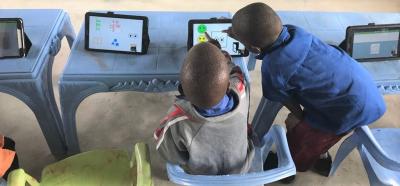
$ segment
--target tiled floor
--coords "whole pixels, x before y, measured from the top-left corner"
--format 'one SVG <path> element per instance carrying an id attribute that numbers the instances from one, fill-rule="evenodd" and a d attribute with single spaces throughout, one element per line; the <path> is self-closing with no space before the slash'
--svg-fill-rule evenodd
<path id="1" fill-rule="evenodd" d="M 145 141 L 151 144 L 153 172 L 156 185 L 174 185 L 166 180 L 164 163 L 154 150 L 152 132 L 172 102 L 174 93 L 148 94 L 129 92 L 121 93 L 103 93 L 94 95 L 85 100 L 80 106 L 77 113 L 78 131 L 82 150 L 88 150 L 96 148 L 130 148 L 135 142 Z M 0 8 L 61 8 L 66 10 L 70 15 L 76 30 L 82 25 L 84 13 L 89 10 L 139 10 L 192 11 L 213 10 L 234 12 L 241 7 L 254 1 L 206 0 L 201 1 L 155 0 L 110 0 L 106 1 L 94 0 L 1 0 Z M 13 137 L 17 142 L 17 148 L 23 168 L 36 177 L 40 177 L 42 167 L 54 161 L 50 153 L 33 114 L 28 107 L 14 97 L 4 94 L 0 94 L 0 133 Z M 366 11 L 389 12 L 400 12 L 400 0 L 355 0 L 351 1 L 341 0 L 273 0 L 265 2 L 278 10 L 302 10 L 325 11 Z M 330 178 L 324 178 L 311 172 L 299 173 L 294 185 L 368 185 L 368 180 L 357 152 L 353 153 L 345 160 L 335 176 Z M 372 127 L 400 127 L 400 98 L 395 96 L 385 96 L 388 110 L 384 117 L 375 123 Z M 69 50 L 65 41 L 62 49 L 57 57 L 53 69 L 53 79 L 55 92 L 58 100 L 57 81 L 67 59 Z M 252 84 L 252 98 L 251 113 L 254 113 L 261 95 L 260 78 L 260 63 L 255 71 L 251 72 Z M 283 109 L 275 121 L 280 124 L 284 121 L 287 111 Z M 331 149 L 331 153 L 335 155 L 338 145 Z"/>

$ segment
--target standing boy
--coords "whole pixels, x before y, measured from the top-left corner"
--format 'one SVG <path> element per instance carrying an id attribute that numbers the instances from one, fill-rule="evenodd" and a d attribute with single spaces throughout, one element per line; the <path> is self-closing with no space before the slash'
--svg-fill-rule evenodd
<path id="1" fill-rule="evenodd" d="M 226 31 L 230 36 L 242 42 L 251 52 L 259 54 L 257 58 L 262 60 L 262 82 L 263 96 L 269 100 L 281 102 L 291 111 L 290 121 L 300 121 L 288 131 L 287 136 L 290 150 L 298 171 L 305 171 L 311 168 L 318 160 L 321 154 L 324 154 L 345 135 L 358 127 L 370 124 L 380 118 L 385 112 L 385 103 L 368 72 L 358 63 L 342 50 L 336 47 L 328 45 L 301 28 L 293 25 L 282 25 L 281 20 L 274 10 L 264 3 L 253 3 L 241 9 L 234 15 L 232 27 Z M 331 168 L 327 166 L 317 167 L 319 173 L 326 176 Z"/>

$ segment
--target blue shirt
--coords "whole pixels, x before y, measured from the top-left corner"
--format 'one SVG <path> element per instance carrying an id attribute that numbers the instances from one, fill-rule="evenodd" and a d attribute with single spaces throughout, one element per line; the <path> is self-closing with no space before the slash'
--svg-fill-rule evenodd
<path id="1" fill-rule="evenodd" d="M 301 104 L 304 108 L 305 116 L 305 121 L 315 128 L 328 132 L 332 132 L 336 134 L 341 134 L 349 131 L 354 128 L 372 123 L 383 115 L 386 109 L 384 101 L 369 73 L 357 62 L 342 50 L 336 47 L 326 44 L 301 28 L 291 25 L 285 25 L 278 39 L 273 43 L 271 47 L 265 48 L 258 58 L 263 60 L 261 69 L 262 73 L 262 82 L 263 96 L 272 101 L 287 102 L 294 100 Z"/>
<path id="2" fill-rule="evenodd" d="M 205 117 L 212 117 L 221 115 L 226 113 L 232 110 L 235 104 L 233 96 L 229 95 L 225 95 L 221 101 L 216 105 L 211 108 L 207 109 L 203 109 L 197 108 L 196 109 L 199 113 L 201 115 Z"/>

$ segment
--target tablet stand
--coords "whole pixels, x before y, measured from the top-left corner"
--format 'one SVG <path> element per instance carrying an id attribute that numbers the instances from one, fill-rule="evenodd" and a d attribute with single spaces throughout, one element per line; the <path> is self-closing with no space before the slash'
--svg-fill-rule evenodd
<path id="1" fill-rule="evenodd" d="M 27 56 L 28 53 L 32 45 L 32 44 L 29 38 L 25 32 L 24 33 L 24 37 L 25 49 L 22 50 L 24 50 L 23 53 L 24 55 L 22 56 Z"/>
<path id="2" fill-rule="evenodd" d="M 148 32 L 147 33 L 143 38 L 144 43 L 143 48 L 144 49 L 142 49 L 144 54 L 146 54 L 148 50 L 150 42 L 150 38 Z"/>

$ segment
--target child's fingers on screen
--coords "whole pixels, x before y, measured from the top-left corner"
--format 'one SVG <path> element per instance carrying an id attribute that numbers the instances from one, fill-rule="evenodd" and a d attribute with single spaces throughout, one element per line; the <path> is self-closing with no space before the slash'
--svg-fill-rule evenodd
<path id="1" fill-rule="evenodd" d="M 205 37 L 206 35 L 207 40 L 213 40 L 208 33 L 209 32 L 205 32 Z"/>
<path id="2" fill-rule="evenodd" d="M 229 29 L 223 30 L 222 31 L 222 32 L 227 33 L 229 36 L 231 33 L 231 31 L 232 27 L 227 28 Z"/>
<path id="3" fill-rule="evenodd" d="M 227 28 L 229 29 L 223 30 L 221 31 L 224 33 L 225 33 L 230 37 L 234 39 L 236 39 L 234 33 L 233 35 L 232 27 Z"/>
<path id="4" fill-rule="evenodd" d="M 221 45 L 220 44 L 217 40 L 212 38 L 206 31 L 205 34 L 205 35 L 208 41 L 209 42 L 214 45 L 218 47 L 220 49 L 221 49 Z"/>

